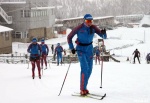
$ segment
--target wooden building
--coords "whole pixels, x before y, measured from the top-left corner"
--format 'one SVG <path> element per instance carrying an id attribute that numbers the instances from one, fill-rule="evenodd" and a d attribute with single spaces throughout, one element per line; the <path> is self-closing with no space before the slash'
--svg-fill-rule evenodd
<path id="1" fill-rule="evenodd" d="M 3 26 L 0 26 L 0 54 L 12 53 L 12 34 L 11 34 L 13 29 Z"/>

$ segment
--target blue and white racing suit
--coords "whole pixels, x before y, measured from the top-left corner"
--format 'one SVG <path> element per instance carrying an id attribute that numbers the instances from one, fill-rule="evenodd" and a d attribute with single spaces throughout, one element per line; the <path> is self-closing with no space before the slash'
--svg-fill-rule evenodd
<path id="1" fill-rule="evenodd" d="M 73 42 L 72 44 L 72 39 L 77 33 L 76 45 L 77 43 L 76 49 L 78 57 L 80 64 L 81 69 L 80 84 L 80 90 L 87 90 L 87 86 L 89 78 L 92 72 L 93 64 L 93 44 L 92 46 L 93 38 L 95 33 L 99 35 L 99 36 L 103 38 L 107 38 L 107 35 L 106 34 L 102 34 L 100 29 L 97 26 L 93 25 L 89 26 L 91 27 L 87 27 L 83 22 L 82 24 L 73 29 L 68 36 L 67 39 L 69 46 L 69 47 L 71 50 L 74 49 Z"/>

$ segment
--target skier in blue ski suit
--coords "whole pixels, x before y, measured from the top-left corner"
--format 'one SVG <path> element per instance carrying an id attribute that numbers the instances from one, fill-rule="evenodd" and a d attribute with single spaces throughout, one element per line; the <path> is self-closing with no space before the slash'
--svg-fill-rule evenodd
<path id="1" fill-rule="evenodd" d="M 46 58 L 47 58 L 49 52 L 49 48 L 48 47 L 46 43 L 45 45 L 45 40 L 43 39 L 42 38 L 40 46 L 42 51 L 41 60 L 41 69 L 43 69 L 43 60 L 45 63 L 46 68 L 44 69 L 47 69 L 47 62 Z"/>
<path id="2" fill-rule="evenodd" d="M 63 49 L 61 45 L 60 47 L 60 43 L 57 43 L 57 46 L 56 46 L 54 55 L 58 54 L 57 55 L 57 65 L 58 67 L 60 62 L 62 65 L 62 55 Z"/>
<path id="3" fill-rule="evenodd" d="M 80 80 L 80 93 L 81 95 L 85 95 L 89 93 L 88 89 L 87 88 L 88 81 L 90 76 L 92 72 L 93 64 L 93 47 L 92 43 L 93 41 L 94 33 L 98 34 L 99 36 L 105 39 L 107 38 L 106 31 L 105 29 L 101 30 L 96 26 L 92 24 L 93 17 L 89 14 L 86 14 L 83 19 L 84 19 L 84 22 L 73 29 L 68 36 L 67 39 L 69 47 L 74 55 L 77 50 L 77 53 L 80 64 L 81 69 Z M 77 34 L 77 38 L 75 42 L 76 42 L 77 46 L 76 47 L 76 51 L 75 49 L 72 42 L 72 38 Z"/>
<path id="4" fill-rule="evenodd" d="M 41 72 L 40 63 L 41 49 L 40 45 L 37 43 L 37 39 L 35 37 L 34 39 L 33 37 L 32 42 L 29 46 L 27 50 L 28 53 L 30 53 L 30 59 L 32 66 L 32 78 L 34 79 L 35 75 L 34 71 L 35 73 L 35 63 L 37 65 L 39 78 L 41 79 Z"/>

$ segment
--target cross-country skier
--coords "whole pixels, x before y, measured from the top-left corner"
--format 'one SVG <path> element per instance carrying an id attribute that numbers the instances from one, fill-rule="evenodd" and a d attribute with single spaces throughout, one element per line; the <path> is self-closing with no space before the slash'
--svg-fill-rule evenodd
<path id="1" fill-rule="evenodd" d="M 52 43 L 51 47 L 52 55 L 54 51 L 54 45 Z"/>
<path id="2" fill-rule="evenodd" d="M 74 55 L 77 50 L 77 53 L 80 64 L 81 69 L 80 84 L 80 93 L 81 95 L 85 95 L 89 93 L 88 89 L 87 88 L 88 81 L 92 72 L 93 64 L 93 47 L 92 42 L 93 44 L 93 38 L 95 33 L 99 35 L 101 37 L 105 39 L 107 38 L 106 31 L 105 29 L 101 30 L 95 25 L 93 25 L 93 18 L 91 14 L 86 14 L 83 19 L 84 22 L 73 29 L 68 36 L 67 39 L 69 46 L 69 47 Z M 76 34 L 77 34 L 76 44 L 77 44 L 76 48 L 75 50 L 74 46 L 72 42 L 72 39 L 75 35 Z"/>
<path id="3" fill-rule="evenodd" d="M 63 47 L 59 45 L 61 44 L 59 43 L 57 43 L 57 46 L 56 46 L 54 55 L 57 55 L 57 66 L 59 66 L 60 62 L 62 65 L 62 57 Z"/>
<path id="4" fill-rule="evenodd" d="M 150 62 L 150 53 L 148 53 L 146 57 L 147 64 L 149 64 Z"/>
<path id="5" fill-rule="evenodd" d="M 46 58 L 47 58 L 49 52 L 49 48 L 48 47 L 46 43 L 45 45 L 45 40 L 43 39 L 42 38 L 40 46 L 42 51 L 41 62 L 41 69 L 43 69 L 43 60 L 45 64 L 46 69 L 45 67 L 46 70 L 47 68 L 47 62 Z"/>
<path id="6" fill-rule="evenodd" d="M 98 46 L 97 45 L 95 52 L 95 56 L 96 54 L 95 59 L 95 64 L 97 64 L 97 60 L 100 65 L 100 50 Z"/>
<path id="7" fill-rule="evenodd" d="M 134 62 L 133 62 L 135 65 L 135 58 L 137 58 L 140 65 L 140 59 L 139 61 L 140 53 L 137 48 L 133 53 L 134 55 Z"/>
<path id="8" fill-rule="evenodd" d="M 32 42 L 29 46 L 27 50 L 28 53 L 29 51 L 30 55 L 30 59 L 32 66 L 32 78 L 34 79 L 35 75 L 35 71 L 34 73 L 35 69 L 35 63 L 37 65 L 39 78 L 41 79 L 41 74 L 40 63 L 41 49 L 40 45 L 37 43 L 37 39 L 35 37 L 34 39 L 33 37 Z"/>

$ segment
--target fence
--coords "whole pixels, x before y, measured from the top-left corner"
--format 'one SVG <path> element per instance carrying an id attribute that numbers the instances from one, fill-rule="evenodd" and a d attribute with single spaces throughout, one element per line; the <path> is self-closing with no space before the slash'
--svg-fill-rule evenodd
<path id="1" fill-rule="evenodd" d="M 30 56 L 26 54 L 27 55 L 21 56 L 14 56 L 12 53 L 11 55 L 9 54 L 5 55 L 1 55 L 0 58 L 0 62 L 11 64 L 23 63 L 26 64 L 24 63 L 29 63 L 29 58 Z M 67 55 L 69 56 L 63 56 L 63 63 L 70 63 L 70 60 L 75 63 L 76 62 L 78 62 L 77 56 L 71 56 Z M 53 59 L 53 56 L 47 56 L 47 62 L 56 63 L 56 60 Z"/>

